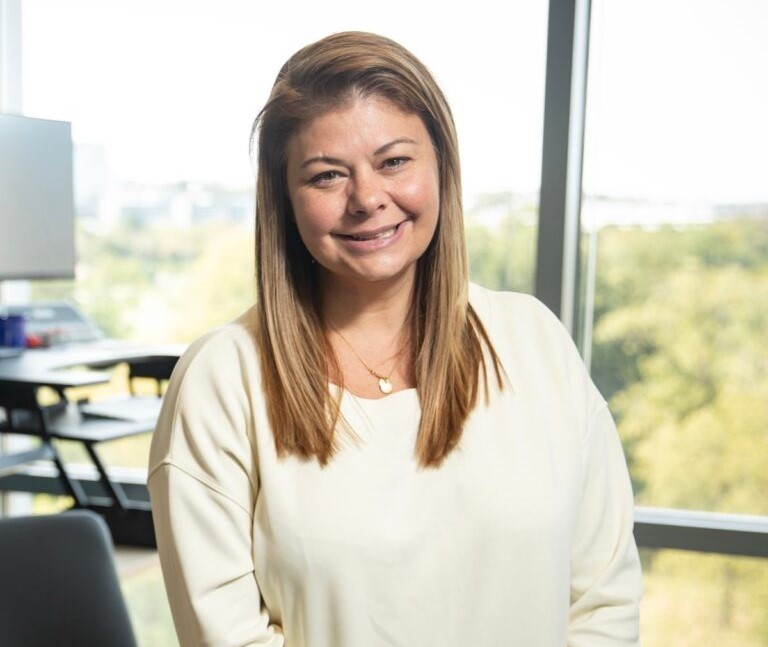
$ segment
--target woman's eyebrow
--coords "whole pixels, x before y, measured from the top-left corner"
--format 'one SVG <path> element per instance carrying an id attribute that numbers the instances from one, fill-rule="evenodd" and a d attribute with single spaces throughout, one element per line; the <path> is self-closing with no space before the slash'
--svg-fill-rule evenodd
<path id="1" fill-rule="evenodd" d="M 327 156 L 318 156 L 307 159 L 303 162 L 300 167 L 302 169 L 314 163 L 318 162 L 333 165 L 339 166 L 343 166 L 344 164 L 340 159 Z"/>
<path id="2" fill-rule="evenodd" d="M 314 163 L 323 163 L 333 165 L 343 166 L 344 162 L 338 158 L 327 156 L 316 156 L 306 160 L 301 164 L 300 168 L 304 168 Z M 401 137 L 384 144 L 374 151 L 374 155 L 378 155 L 382 154 L 391 148 L 398 144 L 404 143 L 416 145 L 419 143 L 415 140 L 407 137 Z"/>
<path id="3" fill-rule="evenodd" d="M 379 155 L 385 152 L 390 148 L 398 144 L 403 143 L 407 143 L 417 145 L 418 142 L 410 138 L 406 137 L 402 137 L 394 140 L 385 144 L 377 149 L 374 153 L 374 155 Z"/>

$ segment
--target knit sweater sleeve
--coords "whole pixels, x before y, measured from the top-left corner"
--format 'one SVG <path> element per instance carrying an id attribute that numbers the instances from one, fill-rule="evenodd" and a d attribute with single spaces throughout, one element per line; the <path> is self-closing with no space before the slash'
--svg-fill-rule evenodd
<path id="1" fill-rule="evenodd" d="M 642 588 L 640 563 L 633 535 L 633 497 L 626 464 L 616 429 L 606 405 L 602 405 L 592 416 L 588 435 L 582 446 L 583 488 L 571 553 L 571 602 L 568 641 L 568 647 L 639 647 L 639 604 Z"/>
<path id="2" fill-rule="evenodd" d="M 561 398 L 560 405 L 573 412 L 573 430 L 578 433 L 580 473 L 580 491 L 572 533 L 570 563 L 570 606 L 567 647 L 639 647 L 639 605 L 642 589 L 641 566 L 633 534 L 634 500 L 626 461 L 615 424 L 605 401 L 590 377 L 573 341 L 561 323 L 542 303 L 528 297 L 535 326 L 523 334 L 526 339 L 538 341 L 533 345 L 542 356 L 551 358 L 547 373 Z"/>
<path id="3" fill-rule="evenodd" d="M 167 592 L 179 640 L 184 647 L 215 645 L 219 647 L 254 645 L 280 647 L 284 644 L 281 628 L 271 620 L 263 603 L 254 572 L 252 539 L 253 513 L 258 484 L 252 437 L 248 384 L 253 378 L 245 360 L 244 334 L 217 331 L 196 343 L 180 361 L 170 383 L 152 445 L 148 486 L 150 492 L 159 554 Z"/>
<path id="4" fill-rule="evenodd" d="M 552 339 L 558 337 L 563 366 L 567 375 L 568 389 L 580 440 L 581 492 L 571 544 L 570 609 L 567 647 L 639 647 L 639 605 L 642 589 L 641 566 L 633 534 L 634 514 L 634 500 L 628 469 L 618 433 L 607 404 L 592 380 L 572 339 L 559 320 L 541 305 Z"/>

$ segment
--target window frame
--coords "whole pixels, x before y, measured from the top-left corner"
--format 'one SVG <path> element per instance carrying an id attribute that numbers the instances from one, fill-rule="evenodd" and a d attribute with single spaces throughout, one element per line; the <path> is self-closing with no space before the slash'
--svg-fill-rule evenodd
<path id="1" fill-rule="evenodd" d="M 576 339 L 576 314 L 579 310 L 579 249 L 582 173 L 591 4 L 591 0 L 550 0 L 549 7 L 540 207 L 537 245 L 535 295 L 557 315 Z M 768 517 L 635 506 L 635 537 L 640 548 L 666 548 L 768 558 Z"/>

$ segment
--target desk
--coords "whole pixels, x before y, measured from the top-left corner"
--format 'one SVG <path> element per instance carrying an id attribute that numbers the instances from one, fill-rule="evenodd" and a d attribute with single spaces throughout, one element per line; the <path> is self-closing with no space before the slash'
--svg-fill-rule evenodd
<path id="1" fill-rule="evenodd" d="M 108 340 L 89 344 L 71 345 L 41 349 L 27 349 L 17 357 L 0 359 L 0 390 L 4 384 L 26 385 L 31 387 L 48 386 L 58 390 L 72 387 L 102 384 L 109 381 L 109 375 L 103 371 L 83 370 L 65 370 L 80 366 L 92 369 L 102 369 L 111 367 L 121 363 L 140 363 L 155 359 L 176 359 L 185 351 L 186 345 L 142 346 L 126 342 Z"/>
<path id="2" fill-rule="evenodd" d="M 23 434 L 38 437 L 43 444 L 38 448 L 14 454 L 0 454 L 0 471 L 13 470 L 30 461 L 47 459 L 55 463 L 66 493 L 75 499 L 76 507 L 85 507 L 96 510 L 105 518 L 117 543 L 153 545 L 154 537 L 149 506 L 128 499 L 119 484 L 110 479 L 94 448 L 97 443 L 153 431 L 155 419 L 119 420 L 120 416 L 83 415 L 83 407 L 67 402 L 63 394 L 65 388 L 102 384 L 110 380 L 109 374 L 103 369 L 123 363 L 140 367 L 172 366 L 186 347 L 181 345 L 151 347 L 113 341 L 103 341 L 90 344 L 69 345 L 45 349 L 27 349 L 20 356 L 0 359 L 0 407 L 5 409 L 6 419 L 0 422 L 0 433 Z M 96 468 L 108 498 L 96 499 L 87 495 L 79 482 L 69 477 L 54 443 L 55 439 L 74 440 L 83 444 Z M 54 407 L 41 407 L 37 402 L 37 390 L 44 386 L 53 388 L 62 395 L 61 404 Z"/>

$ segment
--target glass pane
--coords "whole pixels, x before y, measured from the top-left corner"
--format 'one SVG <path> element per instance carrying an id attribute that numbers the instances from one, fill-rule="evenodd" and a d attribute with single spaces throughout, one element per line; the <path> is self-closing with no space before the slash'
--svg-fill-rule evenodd
<path id="1" fill-rule="evenodd" d="M 502 7 L 488 0 L 471 5 L 441 6 L 437 23 L 434 6 L 397 0 L 382 7 L 346 0 L 329 5 L 308 2 L 278 3 L 137 0 L 130 3 L 105 3 L 94 0 L 22 0 L 23 109 L 26 115 L 71 121 L 75 152 L 75 187 L 78 261 L 75 281 L 33 282 L 30 292 L 33 300 L 71 298 L 110 337 L 149 342 L 184 342 L 236 316 L 253 302 L 253 172 L 248 153 L 249 130 L 283 61 L 298 48 L 327 34 L 348 29 L 371 30 L 399 40 L 430 67 L 447 95 L 454 113 L 460 138 L 472 277 L 487 286 L 531 290 L 541 151 L 545 60 L 546 2 Z M 99 453 L 109 466 L 146 467 L 148 435 L 99 446 Z M 82 390 L 68 394 L 71 399 L 103 397 L 127 389 L 123 374 L 118 370 L 110 390 Z M 61 449 L 72 462 L 89 462 L 79 448 L 69 443 Z"/>
<path id="2" fill-rule="evenodd" d="M 249 130 L 282 62 L 300 46 L 330 33 L 347 29 L 372 30 L 398 39 L 428 64 L 445 90 L 454 112 L 460 136 L 473 277 L 489 286 L 531 289 L 533 270 L 534 230 L 540 165 L 546 22 L 545 2 L 503 8 L 487 0 L 471 6 L 442 7 L 436 29 L 433 6 L 399 0 L 381 8 L 347 0 L 335 4 L 333 10 L 313 2 L 263 5 L 239 0 L 224 2 L 135 2 L 109 6 L 94 0 L 23 0 L 23 100 L 26 115 L 71 120 L 76 148 L 76 190 L 79 258 L 76 282 L 36 283 L 31 290 L 34 298 L 72 297 L 109 335 L 146 341 L 187 341 L 244 310 L 252 301 L 252 169 L 248 154 Z"/>
<path id="3" fill-rule="evenodd" d="M 768 647 L 768 617 L 764 611 L 768 606 L 768 560 L 668 550 L 643 550 L 641 554 L 644 570 L 644 595 L 641 605 L 641 636 L 643 647 Z"/>
<path id="4" fill-rule="evenodd" d="M 176 634 L 168 601 L 166 595 L 158 557 L 156 551 L 139 548 L 118 548 L 115 555 L 123 593 L 139 647 L 178 647 L 179 643 Z"/>
<path id="5" fill-rule="evenodd" d="M 764 451 L 768 430 L 768 229 L 768 189 L 765 151 L 768 147 L 768 83 L 768 42 L 764 37 L 768 5 L 744 0 L 729 2 L 594 2 L 586 137 L 583 221 L 582 342 L 593 376 L 612 406 L 624 441 L 639 504 L 768 515 L 768 454 Z"/>

